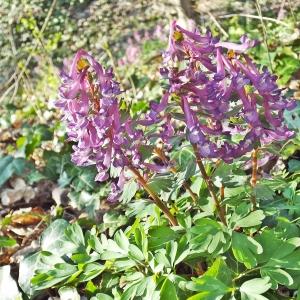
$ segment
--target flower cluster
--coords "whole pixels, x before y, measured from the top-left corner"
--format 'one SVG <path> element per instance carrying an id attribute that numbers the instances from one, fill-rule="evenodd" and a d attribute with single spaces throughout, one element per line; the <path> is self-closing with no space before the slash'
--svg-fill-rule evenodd
<path id="1" fill-rule="evenodd" d="M 260 71 L 244 52 L 253 47 L 258 43 L 243 36 L 240 44 L 219 41 L 208 31 L 203 35 L 196 29 L 192 32 L 185 30 L 174 22 L 171 27 L 168 48 L 164 55 L 164 66 L 161 70 L 161 75 L 169 81 L 168 95 L 172 98 L 179 99 L 178 105 L 183 112 L 190 142 L 196 145 L 201 156 L 207 158 L 221 158 L 226 161 L 239 157 L 253 149 L 259 142 L 262 146 L 275 140 L 279 141 L 287 139 L 294 134 L 284 125 L 283 116 L 283 110 L 295 108 L 295 101 L 290 101 L 283 96 L 283 92 L 276 84 L 276 76 L 271 75 L 266 68 Z M 158 121 L 158 112 L 167 108 L 169 99 L 163 98 L 160 104 L 153 107 L 147 119 L 153 122 Z"/>
<path id="2" fill-rule="evenodd" d="M 106 181 L 109 177 L 109 172 L 111 167 L 118 168 L 120 171 L 118 183 L 112 183 L 111 193 L 108 200 L 113 201 L 117 199 L 125 181 L 125 168 L 141 169 L 150 171 L 159 172 L 166 170 L 165 165 L 158 165 L 144 160 L 140 151 L 141 147 L 147 145 L 148 141 L 142 130 L 138 129 L 139 123 L 131 118 L 125 112 L 121 113 L 119 105 L 118 97 L 121 93 L 119 85 L 114 79 L 114 75 L 112 69 L 105 70 L 91 55 L 83 50 L 79 50 L 70 65 L 70 68 L 65 68 L 61 73 L 62 84 L 59 90 L 59 98 L 56 102 L 56 106 L 61 109 L 63 115 L 62 119 L 66 123 L 68 140 L 74 142 L 72 157 L 72 161 L 79 166 L 83 166 L 96 165 L 98 173 L 95 180 L 100 181 Z"/>
<path id="3" fill-rule="evenodd" d="M 105 181 L 109 176 L 109 170 L 111 166 L 116 168 L 131 165 L 135 165 L 139 163 L 139 155 L 136 150 L 136 146 L 142 135 L 143 132 L 133 129 L 131 118 L 122 118 L 117 97 L 121 93 L 118 83 L 113 79 L 114 75 L 111 69 L 105 70 L 91 55 L 81 49 L 75 56 L 72 62 L 69 70 L 62 71 L 61 75 L 62 83 L 59 92 L 59 100 L 55 103 L 63 112 L 63 119 L 67 126 L 67 133 L 70 141 L 74 142 L 73 149 L 72 160 L 76 165 L 81 166 L 96 165 L 98 172 L 96 180 L 101 181 Z M 113 185 L 111 198 L 116 196 L 117 188 L 122 186 L 125 174 L 121 173 L 118 185 Z"/>

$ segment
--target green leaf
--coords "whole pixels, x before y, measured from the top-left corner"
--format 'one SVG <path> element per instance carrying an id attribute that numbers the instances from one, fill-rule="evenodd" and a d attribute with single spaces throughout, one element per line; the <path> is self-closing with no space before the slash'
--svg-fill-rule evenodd
<path id="1" fill-rule="evenodd" d="M 59 264 L 55 264 L 54 268 L 50 270 L 47 272 L 40 273 L 34 276 L 31 281 L 33 285 L 35 285 L 37 290 L 41 290 L 49 288 L 67 279 L 72 276 L 72 275 L 77 273 L 78 270 L 76 266 L 66 263 L 57 263 Z"/>
<path id="2" fill-rule="evenodd" d="M 282 217 L 278 217 L 277 220 L 278 222 L 276 227 L 275 230 L 276 237 L 279 238 L 286 240 L 287 239 L 298 237 L 300 236 L 300 230 L 299 226 L 296 225 L 298 224 L 291 223 L 289 219 Z"/>
<path id="3" fill-rule="evenodd" d="M 221 224 L 215 221 L 208 218 L 202 218 L 195 221 L 196 226 L 191 227 L 189 231 L 191 238 L 190 243 L 193 249 L 202 252 L 206 252 L 206 251 L 210 254 L 215 253 L 213 254 L 221 253 L 225 251 L 229 245 L 229 234 L 223 231 L 223 228 Z"/>
<path id="4" fill-rule="evenodd" d="M 130 244 L 128 239 L 125 234 L 124 234 L 122 230 L 120 230 L 115 234 L 114 239 L 115 241 L 120 248 L 126 251 L 128 251 L 129 245 Z"/>
<path id="5" fill-rule="evenodd" d="M 53 265 L 60 262 L 64 261 L 60 258 L 55 256 L 48 252 L 38 252 L 33 254 L 26 257 L 20 261 L 18 283 L 21 288 L 28 296 L 33 297 L 37 292 L 37 287 L 31 284 L 31 279 L 33 278 L 36 271 L 43 272 L 48 272 L 49 268 L 53 268 Z"/>
<path id="6" fill-rule="evenodd" d="M 217 257 L 213 263 L 206 272 L 205 275 L 213 277 L 219 280 L 228 286 L 231 285 L 233 272 L 229 268 L 222 257 Z"/>
<path id="7" fill-rule="evenodd" d="M 141 278 L 137 280 L 131 285 L 127 285 L 121 297 L 121 300 L 126 300 L 138 298 L 137 296 L 142 296 L 145 292 L 147 289 L 148 282 L 148 278 L 143 277 L 143 276 L 141 273 L 142 277 Z"/>
<path id="8" fill-rule="evenodd" d="M 256 241 L 252 238 L 247 236 L 244 234 L 236 232 L 233 232 L 232 237 L 232 250 L 234 255 L 237 260 L 238 261 L 242 263 L 249 269 L 255 267 L 257 264 L 257 254 L 262 254 L 263 250 L 262 246 Z"/>
<path id="9" fill-rule="evenodd" d="M 112 236 L 115 231 L 119 228 L 127 223 L 128 219 L 125 215 L 120 213 L 120 212 L 115 211 L 111 210 L 113 211 L 109 211 L 103 215 L 103 222 L 100 226 L 100 228 L 101 232 L 102 232 L 108 229 L 110 237 L 111 236 Z"/>
<path id="10" fill-rule="evenodd" d="M 96 277 L 102 273 L 105 269 L 105 267 L 98 263 L 94 262 L 92 263 L 88 263 L 88 264 L 84 266 L 82 275 L 81 273 L 78 280 L 81 282 L 88 281 Z"/>
<path id="11" fill-rule="evenodd" d="M 58 291 L 60 298 L 60 300 L 71 300 L 69 299 L 76 300 L 80 300 L 80 296 L 77 291 L 75 287 L 66 286 L 62 286 Z"/>
<path id="12" fill-rule="evenodd" d="M 300 161 L 295 159 L 292 159 L 288 161 L 288 164 L 289 172 L 296 172 L 300 171 Z"/>
<path id="13" fill-rule="evenodd" d="M 241 296 L 241 300 L 268 300 L 267 298 L 261 295 L 262 294 L 269 290 L 271 286 L 270 280 L 269 276 L 264 278 L 255 278 L 247 281 L 242 284 L 240 288 Z"/>
<path id="14" fill-rule="evenodd" d="M 187 299 L 190 300 L 218 300 L 222 299 L 224 295 L 225 295 L 231 291 L 231 288 L 226 285 L 221 281 L 211 276 L 205 275 L 201 277 L 196 279 L 193 279 L 193 282 L 188 282 L 186 286 L 186 288 L 193 291 L 200 292 L 193 296 Z"/>
<path id="15" fill-rule="evenodd" d="M 274 192 L 271 188 L 265 185 L 259 184 L 257 184 L 254 188 L 254 194 L 256 198 L 264 200 L 273 200 L 274 198 L 275 193 Z"/>
<path id="16" fill-rule="evenodd" d="M 26 180 L 28 184 L 32 185 L 32 184 L 40 181 L 47 178 L 47 177 L 40 172 L 36 170 L 32 170 L 26 177 Z"/>
<path id="17" fill-rule="evenodd" d="M 140 261 L 146 260 L 145 259 L 143 253 L 136 245 L 131 245 L 133 244 L 129 245 L 129 257 L 130 257 L 135 260 Z"/>
<path id="18" fill-rule="evenodd" d="M 148 185 L 155 193 L 159 194 L 161 192 L 169 192 L 172 188 L 173 185 L 172 176 L 168 175 L 157 175 L 153 177 L 148 181 Z"/>
<path id="19" fill-rule="evenodd" d="M 70 204 L 73 208 L 77 208 L 79 210 L 85 210 L 88 214 L 90 218 L 95 218 L 95 214 L 97 210 L 98 210 L 100 205 L 99 196 L 97 193 L 93 194 L 88 192 L 84 190 L 77 192 L 73 191 L 67 194 L 70 200 Z"/>
<path id="20" fill-rule="evenodd" d="M 283 270 L 278 268 L 274 268 L 262 267 L 260 271 L 262 277 L 264 277 L 268 276 L 270 279 L 272 283 L 274 288 L 277 288 L 277 283 L 285 286 L 289 286 L 293 284 L 293 279 L 290 274 Z"/>
<path id="21" fill-rule="evenodd" d="M 85 243 L 85 241 L 81 227 L 76 223 L 69 225 L 65 230 L 65 235 L 73 244 L 77 246 L 78 250 L 80 249 L 84 249 Z"/>
<path id="22" fill-rule="evenodd" d="M 285 256 L 284 255 L 284 254 L 279 257 L 272 257 L 268 263 L 265 265 L 269 267 L 283 268 L 293 270 L 300 270 L 300 248 L 292 253 Z"/>
<path id="23" fill-rule="evenodd" d="M 112 300 L 114 299 L 110 296 L 106 294 L 101 293 L 97 293 L 96 296 L 93 297 L 89 300 Z"/>
<path id="24" fill-rule="evenodd" d="M 25 159 L 21 158 L 15 158 L 11 156 L 3 156 L 5 157 L 0 157 L 0 187 L 14 174 L 21 175 L 23 172 L 25 168 L 26 163 Z"/>
<path id="25" fill-rule="evenodd" d="M 97 173 L 96 169 L 92 167 L 87 167 L 89 168 L 79 169 L 82 171 L 76 175 L 74 179 L 73 178 L 72 184 L 75 188 L 75 191 L 79 192 L 83 190 L 90 192 L 95 190 L 97 186 L 97 182 L 96 184 L 95 179 Z"/>
<path id="26" fill-rule="evenodd" d="M 244 171 L 236 165 L 234 164 L 229 164 L 222 162 L 221 162 L 216 168 L 214 172 L 213 171 L 212 179 L 217 187 L 221 187 L 222 184 L 228 188 L 241 187 L 242 187 L 245 182 L 246 182 L 247 178 L 247 177 Z M 227 192 L 226 195 L 227 197 Z"/>
<path id="27" fill-rule="evenodd" d="M 122 194 L 120 198 L 120 202 L 121 201 L 125 203 L 129 202 L 135 195 L 139 188 L 138 184 L 134 181 L 136 180 L 131 180 L 127 182 L 126 182 L 123 188 L 123 190 Z"/>
<path id="28" fill-rule="evenodd" d="M 294 244 L 292 239 L 291 242 L 278 239 L 275 235 L 273 231 L 269 230 L 265 230 L 261 235 L 258 235 L 254 238 L 263 246 L 263 251 L 260 255 L 256 256 L 259 263 L 265 263 L 264 267 L 277 268 L 283 268 L 291 270 L 300 270 L 300 249 L 295 250 L 296 246 Z"/>
<path id="29" fill-rule="evenodd" d="M 135 229 L 134 233 L 135 241 L 136 245 L 140 248 L 138 249 L 142 249 L 143 256 L 147 259 L 148 259 L 148 239 L 144 228 L 139 222 L 139 226 Z"/>
<path id="30" fill-rule="evenodd" d="M 41 239 L 41 246 L 42 250 L 51 252 L 52 253 L 59 256 L 62 256 L 67 253 L 71 253 L 77 249 L 77 245 L 72 242 L 66 237 L 65 232 L 66 228 L 68 228 L 69 224 L 66 220 L 61 219 L 57 219 L 52 223 L 50 225 L 43 233 Z"/>
<path id="31" fill-rule="evenodd" d="M 177 300 L 179 299 L 177 295 L 176 290 L 174 283 L 167 278 L 164 281 L 160 290 L 160 299 L 163 300 L 168 300 L 172 299 Z"/>
<path id="32" fill-rule="evenodd" d="M 149 245 L 149 249 L 152 250 L 157 249 L 161 247 L 166 243 L 169 241 L 174 240 L 177 238 L 177 234 L 169 227 L 165 226 L 156 226 L 150 228 L 148 233 L 149 239 L 148 237 Z"/>
<path id="33" fill-rule="evenodd" d="M 235 227 L 251 227 L 256 226 L 261 224 L 263 219 L 265 218 L 265 216 L 262 210 L 258 210 L 251 212 L 245 217 L 240 219 L 235 222 Z"/>
<path id="34" fill-rule="evenodd" d="M 12 238 L 4 236 L 0 236 L 0 247 L 12 247 L 17 244 L 16 240 Z"/>
<path id="35" fill-rule="evenodd" d="M 88 244 L 92 249 L 101 254 L 102 253 L 104 249 L 100 242 L 100 240 L 94 235 L 90 235 L 88 240 Z"/>
<path id="36" fill-rule="evenodd" d="M 172 156 L 171 160 L 177 162 L 177 171 L 183 173 L 183 177 L 182 179 L 186 180 L 193 176 L 195 174 L 196 168 L 195 156 L 192 147 L 188 146 L 184 146 Z"/>

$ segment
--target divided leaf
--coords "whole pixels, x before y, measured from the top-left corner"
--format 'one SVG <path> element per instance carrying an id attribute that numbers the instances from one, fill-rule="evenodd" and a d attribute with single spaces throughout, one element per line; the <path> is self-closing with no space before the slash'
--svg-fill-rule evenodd
<path id="1" fill-rule="evenodd" d="M 261 245 L 256 241 L 252 238 L 241 233 L 235 232 L 233 232 L 232 237 L 232 250 L 234 255 L 237 260 L 238 261 L 242 263 L 249 269 L 254 268 L 257 264 L 257 255 L 263 253 L 263 249 Z"/>

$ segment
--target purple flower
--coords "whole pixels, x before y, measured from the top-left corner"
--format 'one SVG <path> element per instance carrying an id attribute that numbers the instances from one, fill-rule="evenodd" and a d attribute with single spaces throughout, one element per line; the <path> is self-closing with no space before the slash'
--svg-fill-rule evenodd
<path id="1" fill-rule="evenodd" d="M 284 109 L 292 109 L 296 103 L 286 98 L 275 82 L 277 77 L 273 75 L 264 67 L 262 73 L 245 53 L 248 49 L 256 46 L 258 41 L 252 41 L 246 36 L 242 36 L 240 44 L 219 41 L 208 31 L 203 35 L 195 29 L 191 32 L 182 28 L 174 21 L 171 25 L 168 48 L 164 56 L 164 67 L 160 70 L 163 77 L 169 79 L 169 87 L 166 95 L 176 94 L 181 100 L 179 108 L 183 111 L 189 139 L 191 143 L 196 144 L 203 157 L 210 157 L 220 158 L 229 161 L 252 150 L 255 144 L 268 144 L 273 141 L 280 141 L 291 137 L 293 133 L 284 125 L 283 114 Z M 175 103 L 163 99 L 165 109 L 169 106 L 174 107 Z M 152 118 L 153 123 L 157 120 Z M 239 139 L 233 138 L 238 135 Z M 237 122 L 232 120 L 237 118 Z"/>
<path id="2" fill-rule="evenodd" d="M 243 53 L 250 48 L 251 48 L 255 47 L 258 43 L 258 41 L 255 41 L 250 39 L 245 35 L 244 35 L 240 38 L 241 44 L 237 44 L 229 42 L 219 42 L 214 46 L 222 48 L 226 48 L 230 50 L 233 50 L 238 53 Z"/>

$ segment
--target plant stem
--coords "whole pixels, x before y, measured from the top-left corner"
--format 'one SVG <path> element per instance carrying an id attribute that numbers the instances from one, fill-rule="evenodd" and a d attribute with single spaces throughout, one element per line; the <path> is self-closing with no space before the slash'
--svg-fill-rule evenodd
<path id="1" fill-rule="evenodd" d="M 182 185 L 189 193 L 192 199 L 194 204 L 197 204 L 198 198 L 196 194 L 194 193 L 189 185 L 185 180 Z M 161 149 L 157 148 L 156 147 L 154 151 L 162 161 L 166 164 L 170 164 L 170 162 L 165 155 Z M 177 174 L 177 169 L 175 167 L 171 167 L 170 170 L 174 175 Z"/>
<path id="2" fill-rule="evenodd" d="M 149 186 L 144 178 L 136 168 L 132 166 L 129 166 L 129 168 L 136 177 L 138 182 L 140 183 L 150 196 L 153 200 L 153 201 L 160 209 L 165 215 L 168 219 L 171 224 L 171 225 L 176 226 L 178 225 L 178 223 L 176 219 L 172 214 L 168 208 L 159 197 Z"/>
<path id="3" fill-rule="evenodd" d="M 258 161 L 257 159 L 258 149 L 254 149 L 252 152 L 252 176 L 250 182 L 250 183 L 253 189 L 256 185 L 257 181 L 257 175 Z M 257 205 L 256 201 L 256 197 L 253 195 L 252 194 L 251 201 L 253 206 L 253 210 L 255 210 Z"/>
<path id="4" fill-rule="evenodd" d="M 237 277 L 233 278 L 232 282 L 233 281 L 234 282 L 243 277 L 253 272 L 255 272 L 259 270 L 261 268 L 259 267 L 255 267 L 257 268 L 250 269 L 243 272 L 238 275 Z"/>
<path id="5" fill-rule="evenodd" d="M 225 196 L 224 194 L 225 190 L 225 188 L 223 184 L 222 184 L 220 188 L 220 197 L 221 201 L 223 201 Z"/>
<path id="6" fill-rule="evenodd" d="M 219 199 L 218 199 L 214 190 L 213 184 L 210 177 L 208 175 L 203 164 L 202 160 L 197 147 L 194 143 L 193 146 L 193 147 L 196 158 L 196 161 L 198 165 L 203 178 L 209 191 L 212 198 L 213 198 L 219 217 L 221 221 L 224 225 L 228 225 L 227 224 L 224 211 L 221 206 L 220 203 Z"/>
<path id="7" fill-rule="evenodd" d="M 225 197 L 225 188 L 223 184 L 222 184 L 220 188 L 220 198 L 221 206 L 222 214 L 226 215 L 226 204 L 223 204 L 223 201 Z"/>

